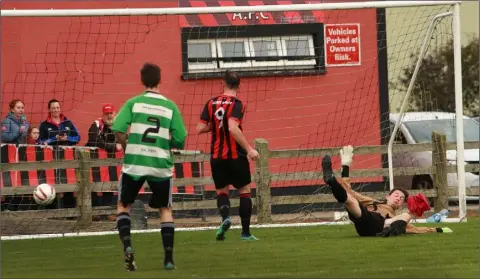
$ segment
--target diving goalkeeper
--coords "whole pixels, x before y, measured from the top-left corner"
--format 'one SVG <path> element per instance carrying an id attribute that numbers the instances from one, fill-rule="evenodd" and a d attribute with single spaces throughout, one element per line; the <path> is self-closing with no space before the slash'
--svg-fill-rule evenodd
<path id="1" fill-rule="evenodd" d="M 396 236 L 407 233 L 410 234 L 437 233 L 449 233 L 453 230 L 445 228 L 416 227 L 409 223 L 412 220 L 414 212 L 418 217 L 422 215 L 424 211 L 429 209 L 428 201 L 421 195 L 414 197 L 410 197 L 409 207 L 410 213 L 403 213 L 397 216 L 396 211 L 402 208 L 403 203 L 407 201 L 409 195 L 407 191 L 401 188 L 395 188 L 389 192 L 384 201 L 380 201 L 363 195 L 352 190 L 349 177 L 349 167 L 353 159 L 353 146 L 345 146 L 340 151 L 342 169 L 340 183 L 336 178 L 333 172 L 331 160 L 327 154 L 322 160 L 323 178 L 325 182 L 329 185 L 336 200 L 341 203 L 344 203 L 350 220 L 353 222 L 358 235 L 363 236 Z M 419 199 L 415 203 L 415 197 Z M 417 206 L 417 210 L 412 208 Z"/>

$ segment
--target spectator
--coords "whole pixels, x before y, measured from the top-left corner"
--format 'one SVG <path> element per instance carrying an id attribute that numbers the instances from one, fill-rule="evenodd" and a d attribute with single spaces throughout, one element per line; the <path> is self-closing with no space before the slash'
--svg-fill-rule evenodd
<path id="1" fill-rule="evenodd" d="M 112 124 L 116 114 L 113 105 L 108 104 L 103 106 L 102 111 L 103 112 L 102 117 L 98 119 L 93 122 L 89 129 L 88 136 L 88 140 L 85 146 L 97 147 L 105 150 L 110 153 L 122 150 L 121 145 L 115 143 L 116 139 L 111 129 Z"/>
<path id="2" fill-rule="evenodd" d="M 26 142 L 26 138 L 29 125 L 26 120 L 24 113 L 24 104 L 20 99 L 16 99 L 11 101 L 9 105 L 10 111 L 5 119 L 2 123 L 1 139 L 2 143 L 19 144 L 23 144 Z"/>
<path id="3" fill-rule="evenodd" d="M 72 121 L 68 119 L 61 113 L 61 109 L 59 101 L 55 99 L 51 99 L 48 103 L 49 114 L 46 120 L 41 123 L 39 128 L 40 134 L 40 143 L 51 145 L 76 145 L 80 140 L 80 136 L 77 130 Z"/>
<path id="4" fill-rule="evenodd" d="M 35 145 L 40 144 L 39 137 L 39 130 L 36 126 L 32 125 L 28 130 L 27 137 L 27 144 L 30 144 Z"/>

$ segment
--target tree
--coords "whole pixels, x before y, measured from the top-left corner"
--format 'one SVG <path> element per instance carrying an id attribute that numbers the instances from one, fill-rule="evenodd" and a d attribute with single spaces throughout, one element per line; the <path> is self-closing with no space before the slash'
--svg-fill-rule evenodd
<path id="1" fill-rule="evenodd" d="M 425 56 L 421 66 L 413 89 L 410 96 L 410 107 L 418 111 L 434 111 L 455 112 L 454 73 L 453 44 L 451 40 L 449 43 L 437 48 L 432 52 Z M 475 116 L 479 115 L 479 44 L 478 37 L 471 37 L 468 43 L 462 47 L 462 75 L 464 115 Z M 413 53 L 409 56 L 415 62 L 402 70 L 398 81 L 393 85 L 395 89 L 406 92 L 415 68 L 415 64 L 419 53 Z"/>

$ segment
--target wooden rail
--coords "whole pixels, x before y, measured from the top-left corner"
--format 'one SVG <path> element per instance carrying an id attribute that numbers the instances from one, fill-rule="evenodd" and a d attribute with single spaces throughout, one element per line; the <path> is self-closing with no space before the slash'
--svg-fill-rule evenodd
<path id="1" fill-rule="evenodd" d="M 86 150 L 76 149 L 75 160 L 63 160 L 52 162 L 26 162 L 10 164 L 0 164 L 0 172 L 37 170 L 38 169 L 62 169 L 69 168 L 76 169 L 78 184 L 64 184 L 54 185 L 57 193 L 77 192 L 77 208 L 71 209 L 42 210 L 28 211 L 2 212 L 1 217 L 13 217 L 42 216 L 42 218 L 55 217 L 77 217 L 78 228 L 89 228 L 93 215 L 113 211 L 110 207 L 92 207 L 91 198 L 91 192 L 116 191 L 118 186 L 118 182 L 104 182 L 90 183 L 90 171 L 91 167 L 112 166 L 117 166 L 122 163 L 121 159 L 103 159 L 91 160 L 89 154 Z M 271 221 L 271 205 L 323 203 L 336 202 L 331 194 L 323 194 L 292 196 L 271 196 L 270 184 L 275 181 L 320 180 L 323 174 L 319 171 L 311 171 L 291 173 L 270 173 L 269 159 L 304 157 L 321 157 L 327 154 L 332 155 L 337 155 L 340 147 L 309 149 L 283 150 L 270 150 L 266 139 L 255 139 L 255 148 L 260 152 L 260 160 L 255 163 L 255 172 L 252 176 L 252 180 L 256 183 L 256 198 L 253 205 L 257 207 L 257 219 L 259 223 L 267 223 Z M 446 150 L 456 150 L 456 143 L 445 143 L 445 137 L 437 134 L 432 134 L 432 143 L 426 143 L 409 145 L 403 144 L 393 146 L 393 153 L 432 151 L 432 167 L 408 167 L 394 170 L 394 175 L 416 175 L 427 174 L 432 175 L 434 183 L 434 189 L 422 191 L 426 196 L 435 199 L 435 206 L 444 205 L 450 196 L 457 196 L 458 189 L 447 186 L 447 173 L 456 173 L 456 167 L 447 164 Z M 211 209 L 216 207 L 216 200 L 186 201 L 174 202 L 174 210 Z M 378 169 L 351 169 L 350 177 L 369 177 L 388 176 L 388 168 Z M 214 184 L 211 177 L 200 177 L 196 178 L 182 178 L 174 179 L 174 186 Z M 355 154 L 387 154 L 387 146 L 359 146 L 354 149 Z M 204 162 L 210 159 L 209 154 L 175 155 L 175 162 Z M 32 187 L 7 187 L 2 189 L 2 196 L 32 194 Z M 480 164 L 469 164 L 465 166 L 466 172 L 480 172 Z M 480 142 L 465 142 L 465 149 L 480 149 Z M 478 188 L 467 188 L 467 195 L 479 195 Z M 384 192 L 362 193 L 377 198 L 383 198 Z M 232 207 L 238 206 L 238 200 L 232 199 Z M 409 191 L 415 193 L 421 191 Z"/>

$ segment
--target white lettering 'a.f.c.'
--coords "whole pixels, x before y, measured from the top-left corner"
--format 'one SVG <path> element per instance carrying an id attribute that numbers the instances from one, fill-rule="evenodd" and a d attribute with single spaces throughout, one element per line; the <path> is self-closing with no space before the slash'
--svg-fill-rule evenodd
<path id="1" fill-rule="evenodd" d="M 232 20 L 236 20 L 237 18 L 242 19 L 242 14 L 240 13 L 234 13 L 232 17 Z"/>
<path id="2" fill-rule="evenodd" d="M 260 12 L 260 17 L 263 19 L 268 19 L 270 18 L 262 13 L 264 12 Z"/>

